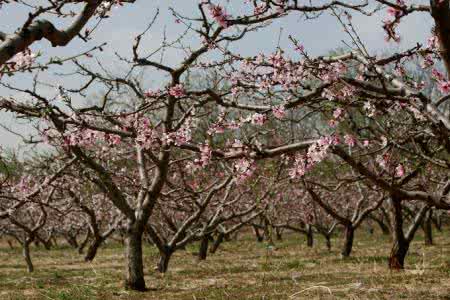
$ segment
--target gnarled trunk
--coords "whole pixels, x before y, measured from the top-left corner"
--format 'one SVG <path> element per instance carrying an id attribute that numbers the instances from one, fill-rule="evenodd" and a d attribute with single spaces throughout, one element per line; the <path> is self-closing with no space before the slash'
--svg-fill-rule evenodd
<path id="1" fill-rule="evenodd" d="M 392 248 L 391 251 L 389 259 L 389 269 L 395 270 L 399 270 L 404 268 L 404 266 L 405 258 L 409 249 L 409 242 L 403 239 L 404 240 L 399 240 L 395 242 L 394 243 Z"/>
<path id="2" fill-rule="evenodd" d="M 142 236 L 143 232 L 133 226 L 130 226 L 127 231 L 125 242 L 126 269 L 125 288 L 130 290 L 145 291 L 146 289 L 144 277 L 143 257 L 142 248 Z"/>
<path id="3" fill-rule="evenodd" d="M 355 230 L 352 225 L 346 225 L 345 230 L 345 238 L 343 246 L 341 253 L 342 257 L 347 258 L 345 257 L 349 257 L 352 251 L 353 244 L 354 238 L 354 230 Z"/>

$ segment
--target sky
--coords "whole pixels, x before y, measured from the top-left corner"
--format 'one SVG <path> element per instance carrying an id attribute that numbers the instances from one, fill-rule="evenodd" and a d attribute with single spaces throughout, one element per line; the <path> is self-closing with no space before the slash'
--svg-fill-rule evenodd
<path id="1" fill-rule="evenodd" d="M 110 18 L 106 19 L 95 32 L 92 40 L 86 42 L 76 37 L 68 46 L 52 48 L 46 40 L 35 42 L 31 48 L 33 52 L 42 52 L 42 62 L 52 56 L 65 57 L 77 54 L 104 42 L 108 43 L 101 57 L 102 63 L 113 72 L 120 72 L 124 68 L 113 53 L 118 53 L 124 57 L 131 57 L 131 48 L 135 36 L 143 31 L 159 8 L 159 15 L 156 22 L 142 43 L 142 51 L 149 53 L 160 45 L 163 35 L 169 40 L 174 40 L 185 30 L 184 25 L 176 23 L 169 8 L 173 8 L 184 16 L 198 16 L 197 0 L 136 0 L 135 4 L 125 6 L 113 10 Z M 328 51 L 344 46 L 343 41 L 350 41 L 335 17 L 326 12 L 317 19 L 307 20 L 299 14 L 293 14 L 275 22 L 267 28 L 249 35 L 242 41 L 234 45 L 233 50 L 245 55 L 253 56 L 259 53 L 271 53 L 279 44 L 283 48 L 293 48 L 288 37 L 293 36 L 302 43 L 310 55 L 325 55 Z M 398 29 L 402 39 L 400 43 L 385 43 L 381 20 L 387 16 L 384 10 L 369 18 L 352 12 L 354 26 L 369 50 L 373 54 L 397 51 L 415 46 L 418 42 L 424 44 L 430 35 L 432 24 L 431 16 L 424 14 L 417 14 L 407 18 Z M 0 8 L 0 31 L 11 33 L 21 26 L 27 17 L 28 11 L 21 6 L 13 2 Z M 39 76 L 41 81 L 71 87 L 79 86 L 80 83 L 59 74 L 69 72 L 69 66 L 58 66 Z M 0 113 L 0 123 L 24 134 L 30 131 L 30 126 L 23 120 L 15 120 L 10 114 Z M 0 146 L 5 147 L 15 147 L 21 142 L 18 137 L 0 128 Z M 11 79 L 1 78 L 22 87 L 30 87 L 32 80 L 32 74 L 19 74 Z M 165 52 L 164 63 L 175 66 L 184 56 L 183 52 L 173 50 Z M 243 0 L 217 0 L 216 3 L 223 3 L 227 11 L 235 13 L 242 4 Z M 158 73 L 147 72 L 149 85 L 157 85 L 166 79 Z M 65 28 L 70 21 L 47 17 L 58 28 Z M 24 97 L 0 87 L 0 96 Z M 52 95 L 54 88 L 43 89 L 39 92 L 44 95 Z M 191 38 L 184 41 L 193 46 L 198 45 L 198 40 Z M 43 0 L 34 0 L 36 4 Z M 75 10 L 82 6 L 74 6 Z M 91 29 L 92 20 L 88 25 Z"/>

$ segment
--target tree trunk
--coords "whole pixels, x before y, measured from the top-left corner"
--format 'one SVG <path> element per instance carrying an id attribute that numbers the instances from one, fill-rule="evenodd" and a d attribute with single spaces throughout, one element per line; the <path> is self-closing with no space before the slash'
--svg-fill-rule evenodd
<path id="1" fill-rule="evenodd" d="M 65 238 L 69 245 L 70 246 L 76 249 L 78 248 L 78 244 L 76 238 L 76 236 L 66 235 Z"/>
<path id="2" fill-rule="evenodd" d="M 53 244 L 56 248 L 57 246 L 58 248 L 58 241 L 56 236 L 54 236 L 53 238 L 52 236 Z"/>
<path id="3" fill-rule="evenodd" d="M 30 247 L 30 241 L 24 241 L 23 244 L 23 256 L 27 265 L 27 269 L 29 273 L 32 273 L 34 271 L 34 267 L 32 262 L 30 254 L 30 250 L 29 245 Z"/>
<path id="4" fill-rule="evenodd" d="M 84 259 L 86 262 L 91 261 L 94 259 L 97 253 L 98 248 L 99 248 L 103 241 L 104 240 L 100 237 L 96 237 L 92 242 L 88 248 L 87 252 L 84 258 Z"/>
<path id="5" fill-rule="evenodd" d="M 219 233 L 216 239 L 210 249 L 210 253 L 212 254 L 216 253 L 217 250 L 221 244 L 224 240 L 224 233 Z"/>
<path id="6" fill-rule="evenodd" d="M 275 245 L 273 239 L 273 228 L 268 219 L 269 218 L 264 218 L 264 238 L 266 239 L 268 247 L 269 246 L 273 246 Z"/>
<path id="7" fill-rule="evenodd" d="M 325 236 L 326 242 L 326 246 L 329 252 L 330 250 L 331 252 L 331 237 L 328 235 Z"/>
<path id="8" fill-rule="evenodd" d="M 258 242 L 262 242 L 263 240 L 263 236 L 261 235 L 257 226 L 253 226 L 253 230 L 255 234 L 257 241 Z"/>
<path id="9" fill-rule="evenodd" d="M 166 273 L 167 272 L 170 260 L 173 253 L 173 250 L 167 248 L 164 252 L 160 252 L 160 258 L 157 267 L 158 272 L 162 273 Z"/>
<path id="10" fill-rule="evenodd" d="M 401 240 L 403 241 L 395 242 L 391 250 L 390 256 L 389 259 L 389 269 L 394 270 L 399 270 L 404 268 L 404 264 L 405 258 L 409 248 L 409 244 L 410 243 L 405 240 Z"/>
<path id="11" fill-rule="evenodd" d="M 89 240 L 91 235 L 91 231 L 89 230 L 88 230 L 86 235 L 84 239 L 81 243 L 78 248 L 78 253 L 81 254 L 83 253 L 84 249 L 86 246 Z"/>
<path id="12" fill-rule="evenodd" d="M 429 246 L 434 244 L 433 243 L 432 226 L 432 219 L 433 211 L 431 208 L 427 213 L 425 218 L 423 222 L 424 239 L 425 245 Z"/>
<path id="13" fill-rule="evenodd" d="M 390 202 L 391 206 L 391 210 L 392 234 L 393 244 L 390 255 L 388 263 L 390 269 L 395 270 L 399 270 L 404 268 L 404 264 L 405 258 L 409 248 L 409 242 L 406 240 L 403 229 L 403 218 L 401 200 L 397 199 L 391 197 Z"/>
<path id="14" fill-rule="evenodd" d="M 282 230 L 281 228 L 277 228 L 275 229 L 276 235 L 276 239 L 279 241 L 283 240 L 282 239 Z"/>
<path id="15" fill-rule="evenodd" d="M 208 251 L 209 243 L 209 235 L 205 235 L 202 239 L 200 243 L 199 249 L 198 260 L 206 260 Z"/>
<path id="16" fill-rule="evenodd" d="M 51 250 L 52 244 L 51 239 L 47 239 L 49 240 L 42 240 L 42 244 L 43 244 L 45 249 L 47 250 Z"/>
<path id="17" fill-rule="evenodd" d="M 125 240 L 126 271 L 125 286 L 126 289 L 141 291 L 145 291 L 146 289 L 144 277 L 143 259 L 142 246 L 142 230 L 137 229 L 130 226 L 132 228 L 128 228 Z"/>
<path id="18" fill-rule="evenodd" d="M 7 242 L 11 250 L 12 249 L 13 251 L 14 247 L 11 240 L 8 239 Z"/>
<path id="19" fill-rule="evenodd" d="M 345 238 L 343 247 L 341 253 L 342 257 L 345 258 L 349 257 L 352 251 L 353 244 L 354 238 L 354 230 L 355 230 L 352 225 L 347 225 L 345 228 Z"/>
<path id="20" fill-rule="evenodd" d="M 437 230 L 440 232 L 442 231 L 442 222 L 441 213 L 438 213 L 434 215 L 436 216 L 431 218 Z"/>
<path id="21" fill-rule="evenodd" d="M 307 246 L 309 247 L 313 247 L 314 242 L 312 226 L 311 225 L 307 225 L 306 227 L 307 233 L 306 235 L 307 239 Z"/>
<path id="22" fill-rule="evenodd" d="M 388 235 L 390 234 L 390 230 L 388 226 L 380 219 L 376 218 L 372 218 L 372 220 L 374 220 L 376 222 L 380 229 L 383 235 Z"/>

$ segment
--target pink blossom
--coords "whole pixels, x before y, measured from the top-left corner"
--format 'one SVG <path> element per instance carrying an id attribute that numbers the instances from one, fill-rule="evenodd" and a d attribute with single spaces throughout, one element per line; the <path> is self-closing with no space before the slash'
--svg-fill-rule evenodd
<path id="1" fill-rule="evenodd" d="M 423 69 L 424 68 L 427 68 L 434 65 L 434 61 L 432 55 L 426 55 L 424 58 L 424 59 L 421 65 Z"/>
<path id="2" fill-rule="evenodd" d="M 121 137 L 118 135 L 114 134 L 109 136 L 109 141 L 111 145 L 116 145 L 120 144 L 121 140 Z"/>
<path id="3" fill-rule="evenodd" d="M 272 108 L 272 112 L 275 118 L 279 119 L 283 119 L 285 117 L 286 113 L 285 109 L 283 105 L 279 105 Z"/>
<path id="4" fill-rule="evenodd" d="M 212 150 L 208 143 L 200 146 L 200 151 L 201 155 L 200 162 L 202 167 L 208 165 L 212 157 Z"/>
<path id="5" fill-rule="evenodd" d="M 370 102 L 368 101 L 364 103 L 363 108 L 366 112 L 368 117 L 374 117 L 376 113 L 376 109 L 374 105 Z"/>
<path id="6" fill-rule="evenodd" d="M 379 165 L 381 168 L 386 169 L 388 168 L 389 163 L 390 159 L 390 155 L 387 153 L 383 155 L 378 155 L 375 160 Z"/>
<path id="7" fill-rule="evenodd" d="M 255 165 L 254 161 L 246 158 L 241 158 L 243 159 L 239 159 L 234 165 L 234 168 L 233 168 L 236 175 L 238 181 L 241 182 L 252 176 L 255 170 Z"/>
<path id="8" fill-rule="evenodd" d="M 344 111 L 343 110 L 342 108 L 337 108 L 335 111 L 334 109 L 333 116 L 335 119 L 339 119 L 342 115 Z"/>
<path id="9" fill-rule="evenodd" d="M 227 28 L 229 24 L 227 19 L 229 16 L 225 11 L 220 5 L 215 5 L 211 4 L 209 7 L 210 14 L 211 14 L 213 18 L 221 27 L 226 28 Z"/>
<path id="10" fill-rule="evenodd" d="M 298 44 L 295 48 L 295 50 L 300 52 L 303 53 L 305 49 L 303 45 L 302 44 Z"/>
<path id="11" fill-rule="evenodd" d="M 440 81 L 438 84 L 438 88 L 440 92 L 444 94 L 448 94 L 450 91 L 450 81 Z"/>
<path id="12" fill-rule="evenodd" d="M 403 12 L 402 11 L 392 7 L 389 7 L 387 10 L 388 15 L 389 15 L 396 18 L 402 16 Z"/>
<path id="13" fill-rule="evenodd" d="M 295 157 L 295 158 L 293 167 L 289 169 L 289 176 L 294 179 L 295 178 L 303 177 L 305 174 L 307 170 L 307 166 L 306 161 L 304 157 L 300 155 L 299 155 Z"/>
<path id="14" fill-rule="evenodd" d="M 29 67 L 34 63 L 35 59 L 37 56 L 33 53 L 32 53 L 30 49 L 27 49 L 23 51 L 16 54 L 13 58 L 9 60 L 7 64 L 10 69 L 14 71 L 21 70 Z"/>
<path id="15" fill-rule="evenodd" d="M 432 35 L 429 39 L 428 37 L 427 43 L 427 47 L 430 49 L 435 50 L 433 49 L 438 49 L 439 47 L 439 41 L 437 36 L 436 35 Z"/>
<path id="16" fill-rule="evenodd" d="M 399 164 L 395 169 L 395 176 L 398 177 L 403 177 L 405 174 L 405 170 L 402 164 Z"/>
<path id="17" fill-rule="evenodd" d="M 147 90 L 144 94 L 144 95 L 146 98 L 157 97 L 161 95 L 161 91 L 159 90 L 154 91 L 152 90 Z"/>
<path id="18" fill-rule="evenodd" d="M 265 3 L 260 3 L 262 4 L 257 5 L 254 10 L 254 14 L 256 15 L 260 15 L 260 14 L 264 13 L 267 7 Z"/>
<path id="19" fill-rule="evenodd" d="M 158 137 L 159 139 L 157 132 L 151 127 L 151 123 L 149 119 L 145 118 L 141 118 L 137 123 L 136 129 L 137 133 L 136 142 L 140 144 L 144 149 L 150 149 L 157 145 L 158 145 Z"/>
<path id="20" fill-rule="evenodd" d="M 262 114 L 258 113 L 256 113 L 251 116 L 251 120 L 250 120 L 252 124 L 258 125 L 262 125 L 264 124 L 266 120 L 266 116 Z"/>
<path id="21" fill-rule="evenodd" d="M 187 168 L 194 172 L 202 168 L 206 167 L 209 163 L 212 157 L 212 150 L 209 144 L 199 145 L 200 153 L 200 159 L 196 159 L 192 162 L 188 163 Z"/>
<path id="22" fill-rule="evenodd" d="M 356 140 L 354 136 L 349 134 L 348 134 L 344 136 L 344 143 L 351 147 L 354 147 L 356 143 Z"/>
<path id="23" fill-rule="evenodd" d="M 186 95 L 186 92 L 183 85 L 182 84 L 178 84 L 169 88 L 169 94 L 174 97 L 179 98 L 180 98 Z"/>
<path id="24" fill-rule="evenodd" d="M 212 135 L 216 133 L 223 133 L 225 130 L 225 128 L 223 124 L 221 123 L 215 123 L 217 124 L 212 124 L 207 131 L 207 134 L 211 136 Z"/>
<path id="25" fill-rule="evenodd" d="M 433 69 L 432 72 L 432 77 L 438 81 L 442 81 L 446 79 L 445 78 L 444 74 L 436 69 Z"/>

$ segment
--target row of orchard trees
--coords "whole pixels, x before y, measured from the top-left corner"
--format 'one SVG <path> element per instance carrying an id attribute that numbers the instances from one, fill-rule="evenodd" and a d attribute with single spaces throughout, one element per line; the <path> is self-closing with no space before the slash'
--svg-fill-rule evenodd
<path id="1" fill-rule="evenodd" d="M 70 47 L 73 38 L 95 39 L 95 31 L 88 28 L 91 21 L 100 26 L 113 7 L 132 5 L 136 1 L 52 1 L 40 6 L 26 5 L 32 12 L 16 33 L 0 33 L 0 63 L 3 88 L 11 90 L 13 96 L 0 98 L 0 108 L 33 123 L 37 136 L 31 141 L 45 144 L 51 149 L 44 162 L 32 161 L 11 170 L 5 156 L 0 209 L 2 231 L 20 240 L 30 269 L 29 244 L 35 240 L 47 243 L 55 231 L 65 231 L 69 238 L 82 231 L 85 235 L 81 248 L 89 243 L 86 259 L 92 259 L 98 246 L 117 231 L 125 240 L 125 287 L 136 290 L 145 290 L 142 242 L 147 236 L 162 254 L 157 270 L 165 272 L 173 252 L 194 241 L 201 241 L 203 251 L 214 234 L 220 240 L 249 223 L 255 228 L 293 229 L 310 235 L 312 227 L 328 238 L 338 224 L 346 230 L 342 256 L 350 255 L 355 230 L 367 219 L 382 221 L 388 211 L 393 241 L 389 268 L 402 268 L 411 240 L 424 219 L 431 219 L 431 210 L 450 210 L 449 150 L 450 100 L 450 12 L 448 0 L 431 0 L 428 4 L 397 1 L 323 1 L 317 3 L 289 0 L 260 0 L 235 2 L 228 10 L 227 1 L 192 1 L 198 9 L 196 16 L 184 16 L 173 10 L 174 22 L 187 29 L 176 41 L 165 41 L 150 54 L 141 45 L 159 14 L 149 17 L 150 26 L 130 45 L 131 57 L 117 56 L 128 68 L 123 75 L 113 74 L 92 56 L 101 56 L 101 45 L 66 59 L 54 58 L 45 64 L 28 49 L 43 38 L 55 46 Z M 321 18 L 324 12 L 332 14 L 352 42 L 336 55 L 314 57 L 308 54 L 308 47 L 292 35 L 289 49 L 274 49 L 272 54 L 242 55 L 238 46 L 257 30 L 273 30 L 276 20 L 299 14 L 307 20 Z M 352 15 L 374 18 L 381 11 L 387 11 L 389 17 L 383 23 L 388 42 L 399 40 L 398 25 L 414 13 L 430 19 L 435 25 L 428 41 L 421 41 L 407 49 L 380 57 L 370 53 L 352 22 Z M 48 85 L 39 80 L 39 72 L 48 72 L 56 64 L 66 64 L 76 70 L 71 73 L 79 87 L 57 86 L 57 95 L 48 95 Z M 140 74 L 151 77 L 161 73 L 165 80 L 158 89 L 146 89 L 138 79 Z M 58 29 L 44 19 L 47 14 L 72 19 L 73 23 L 65 29 Z M 155 57 L 169 50 L 178 51 L 184 59 L 174 66 Z M 7 79 L 18 78 L 29 72 L 36 75 L 25 85 Z M 103 90 L 100 100 L 93 101 L 86 95 Z M 22 2 L 0 1 L 2 9 Z M 421 73 L 412 68 L 413 62 L 419 62 Z M 203 83 L 192 84 L 193 75 Z"/>

